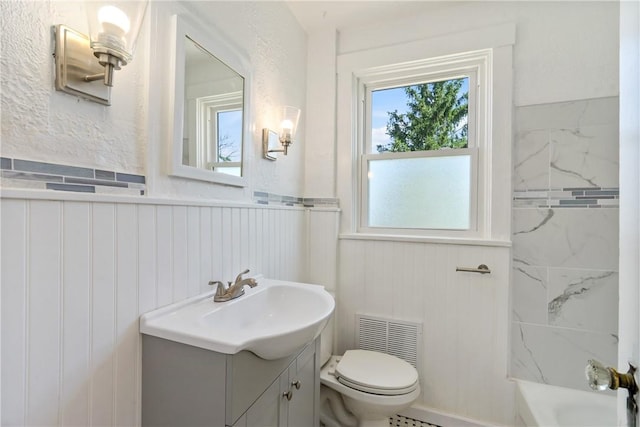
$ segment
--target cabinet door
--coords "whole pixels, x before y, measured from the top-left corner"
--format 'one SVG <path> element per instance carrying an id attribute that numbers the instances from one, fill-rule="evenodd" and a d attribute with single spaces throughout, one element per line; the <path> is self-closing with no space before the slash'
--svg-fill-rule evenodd
<path id="1" fill-rule="evenodd" d="M 317 424 L 315 420 L 316 394 L 316 355 L 313 343 L 296 359 L 289 369 L 289 384 L 292 394 L 292 398 L 289 402 L 288 413 L 288 426 L 293 427 L 307 426 L 311 427 Z"/>
<path id="2" fill-rule="evenodd" d="M 246 427 L 278 427 L 280 397 L 281 397 L 280 388 L 280 381 L 278 379 L 263 393 L 249 409 L 246 413 Z"/>

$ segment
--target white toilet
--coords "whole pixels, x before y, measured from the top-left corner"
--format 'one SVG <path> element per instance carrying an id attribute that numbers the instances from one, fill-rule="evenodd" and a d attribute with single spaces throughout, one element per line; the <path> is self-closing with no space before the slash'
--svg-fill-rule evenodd
<path id="1" fill-rule="evenodd" d="M 333 339 L 333 321 L 331 321 L 321 336 L 321 363 L 320 422 L 328 427 L 389 427 L 389 417 L 409 407 L 420 396 L 420 388 L 417 371 L 412 365 L 394 356 L 378 352 L 363 350 L 349 350 L 342 356 L 331 355 Z"/>

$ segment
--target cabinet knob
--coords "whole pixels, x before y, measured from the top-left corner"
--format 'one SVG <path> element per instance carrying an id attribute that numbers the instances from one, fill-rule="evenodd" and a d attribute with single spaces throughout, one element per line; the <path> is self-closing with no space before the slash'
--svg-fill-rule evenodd
<path id="1" fill-rule="evenodd" d="M 299 390 L 301 387 L 301 382 L 297 380 L 294 381 L 290 384 L 297 389 L 295 390 Z"/>
<path id="2" fill-rule="evenodd" d="M 291 391 L 287 391 L 282 393 L 283 397 L 284 397 L 289 401 L 291 401 L 293 394 Z"/>

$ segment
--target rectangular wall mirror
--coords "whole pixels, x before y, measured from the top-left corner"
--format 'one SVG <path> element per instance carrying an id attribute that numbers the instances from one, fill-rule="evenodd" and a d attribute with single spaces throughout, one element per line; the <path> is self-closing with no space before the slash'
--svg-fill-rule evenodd
<path id="1" fill-rule="evenodd" d="M 234 47 L 212 28 L 205 30 L 190 19 L 175 15 L 174 19 L 175 37 L 173 124 L 173 137 L 170 164 L 171 175 L 235 186 L 246 186 L 245 147 L 249 138 L 249 92 L 250 74 L 246 59 L 240 56 Z"/>

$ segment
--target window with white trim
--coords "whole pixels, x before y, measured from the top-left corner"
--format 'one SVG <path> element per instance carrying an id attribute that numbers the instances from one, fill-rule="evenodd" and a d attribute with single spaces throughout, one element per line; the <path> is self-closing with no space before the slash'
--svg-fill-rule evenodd
<path id="1" fill-rule="evenodd" d="M 205 141 L 202 147 L 195 147 L 195 155 L 199 166 L 207 169 L 232 175 L 241 176 L 242 113 L 242 92 L 232 92 L 227 94 L 201 97 L 196 99 L 196 124 L 198 135 L 197 140 Z"/>
<path id="2" fill-rule="evenodd" d="M 487 157 L 487 129 L 488 71 L 490 51 L 482 51 L 395 65 L 363 72 L 358 75 L 358 86 L 359 198 L 359 231 L 365 233 L 399 234 L 474 237 L 482 235 L 484 208 L 484 161 Z"/>

